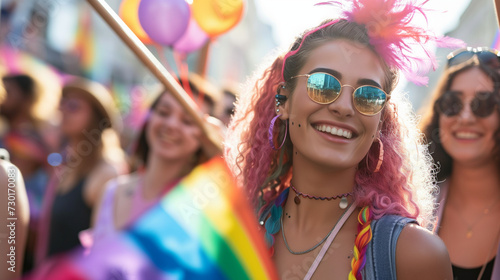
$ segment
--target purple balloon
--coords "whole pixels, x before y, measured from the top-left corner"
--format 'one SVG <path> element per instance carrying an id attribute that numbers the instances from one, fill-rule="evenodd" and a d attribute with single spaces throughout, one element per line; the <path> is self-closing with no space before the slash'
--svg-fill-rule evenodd
<path id="1" fill-rule="evenodd" d="M 195 19 L 191 17 L 186 31 L 180 39 L 174 44 L 173 48 L 177 51 L 183 53 L 189 53 L 197 50 L 201 48 L 205 44 L 209 37 L 199 26 Z"/>
<path id="2" fill-rule="evenodd" d="M 188 3 L 184 0 L 141 0 L 138 8 L 139 22 L 144 30 L 152 40 L 163 45 L 171 46 L 185 33 L 190 19 L 190 9 Z"/>

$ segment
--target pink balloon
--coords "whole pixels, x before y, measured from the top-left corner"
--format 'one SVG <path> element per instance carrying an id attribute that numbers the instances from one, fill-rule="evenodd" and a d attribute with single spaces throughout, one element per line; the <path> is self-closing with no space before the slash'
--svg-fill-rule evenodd
<path id="1" fill-rule="evenodd" d="M 191 17 L 186 31 L 180 39 L 174 44 L 173 48 L 177 51 L 183 53 L 189 53 L 197 50 L 201 48 L 205 44 L 208 39 L 208 35 L 201 29 L 195 19 Z"/>
<path id="2" fill-rule="evenodd" d="M 184 0 L 141 0 L 138 11 L 140 24 L 144 30 L 152 40 L 163 45 L 171 46 L 186 32 L 190 17 L 190 11 L 189 4 Z"/>

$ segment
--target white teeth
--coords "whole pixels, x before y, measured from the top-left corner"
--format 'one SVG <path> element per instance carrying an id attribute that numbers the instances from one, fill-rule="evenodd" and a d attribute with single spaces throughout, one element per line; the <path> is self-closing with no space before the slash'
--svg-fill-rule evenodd
<path id="1" fill-rule="evenodd" d="M 471 132 L 457 132 L 456 135 L 457 138 L 464 139 L 475 139 L 479 138 L 479 134 Z"/>
<path id="2" fill-rule="evenodd" d="M 352 132 L 344 129 L 338 128 L 332 126 L 322 125 L 319 125 L 315 126 L 315 128 L 320 131 L 332 134 L 333 135 L 340 136 L 348 139 L 352 138 Z"/>
<path id="3" fill-rule="evenodd" d="M 174 142 L 172 137 L 169 137 L 169 133 L 168 133 L 162 132 L 164 133 L 160 133 L 159 136 L 160 140 L 167 142 L 172 142 L 172 143 Z"/>

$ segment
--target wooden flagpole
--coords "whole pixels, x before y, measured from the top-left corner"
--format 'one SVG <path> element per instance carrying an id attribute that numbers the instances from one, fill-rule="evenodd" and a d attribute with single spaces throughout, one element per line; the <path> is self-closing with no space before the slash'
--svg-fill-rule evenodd
<path id="1" fill-rule="evenodd" d="M 196 111 L 197 107 L 196 103 L 192 100 L 182 87 L 170 74 L 166 69 L 132 31 L 104 0 L 86 0 L 103 19 L 134 53 L 139 59 L 176 99 L 187 112 L 202 129 L 213 145 L 219 149 L 221 148 L 220 137 L 212 130 L 207 128 L 201 114 Z"/>

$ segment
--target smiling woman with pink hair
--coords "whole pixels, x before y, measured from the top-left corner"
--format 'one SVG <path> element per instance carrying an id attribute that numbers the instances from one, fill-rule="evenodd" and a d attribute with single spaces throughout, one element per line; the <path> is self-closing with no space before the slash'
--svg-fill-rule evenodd
<path id="1" fill-rule="evenodd" d="M 432 225 L 432 194 L 435 189 L 429 155 L 420 148 L 420 136 L 413 120 L 409 104 L 393 91 L 397 83 L 398 71 L 417 84 L 426 84 L 426 77 L 418 75 L 434 66 L 435 60 L 428 48 L 427 42 L 436 42 L 442 45 L 456 43 L 448 38 L 437 38 L 425 29 L 412 25 L 412 19 L 418 15 L 424 15 L 422 5 L 416 2 L 379 0 L 375 1 L 353 1 L 350 6 L 344 6 L 342 19 L 328 20 L 298 37 L 287 52 L 278 56 L 256 81 L 254 87 L 239 99 L 226 143 L 226 156 L 241 184 L 245 186 L 255 207 L 280 276 L 284 278 L 348 279 L 451 279 L 451 267 L 447 251 L 442 241 L 424 228 Z"/>

